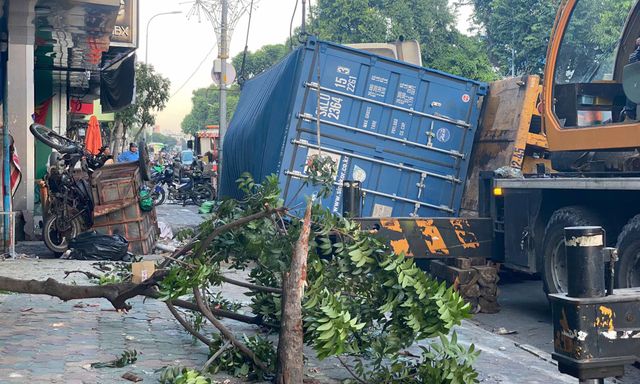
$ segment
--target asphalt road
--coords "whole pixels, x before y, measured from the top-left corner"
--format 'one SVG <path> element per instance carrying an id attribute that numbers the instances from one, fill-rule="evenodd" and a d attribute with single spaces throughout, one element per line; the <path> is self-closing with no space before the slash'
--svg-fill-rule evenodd
<path id="1" fill-rule="evenodd" d="M 515 333 L 505 335 L 515 342 L 529 345 L 548 353 L 553 353 L 553 342 L 551 316 L 550 308 L 543 290 L 541 281 L 527 275 L 507 271 L 501 273 L 499 287 L 499 302 L 502 310 L 496 314 L 476 314 L 471 321 L 487 330 L 495 332 L 501 328 Z M 640 369 L 628 365 L 625 370 L 625 377 L 614 382 L 627 384 L 640 383 Z"/>

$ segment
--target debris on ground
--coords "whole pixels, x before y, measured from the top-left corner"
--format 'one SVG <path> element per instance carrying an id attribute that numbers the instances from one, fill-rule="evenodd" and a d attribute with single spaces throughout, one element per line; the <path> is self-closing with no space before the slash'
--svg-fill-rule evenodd
<path id="1" fill-rule="evenodd" d="M 69 252 L 64 255 L 65 258 L 80 260 L 99 260 L 122 261 L 129 261 L 130 259 L 128 252 L 129 243 L 125 238 L 119 235 L 106 235 L 100 234 L 95 231 L 89 231 L 80 234 L 69 241 Z"/>
<path id="2" fill-rule="evenodd" d="M 507 329 L 503 327 L 499 327 L 501 328 L 493 329 L 492 332 L 499 335 L 507 335 L 518 334 L 518 331 L 514 330 L 507 330 Z"/>
<path id="3" fill-rule="evenodd" d="M 140 382 L 144 380 L 139 376 L 138 376 L 131 372 L 127 372 L 123 374 L 122 377 L 123 378 L 129 381 L 134 382 Z"/>
<path id="4" fill-rule="evenodd" d="M 135 363 L 137 359 L 138 352 L 135 350 L 125 350 L 122 355 L 118 358 L 107 362 L 97 362 L 91 364 L 91 368 L 121 368 L 128 365 Z"/>
<path id="5" fill-rule="evenodd" d="M 158 225 L 160 232 L 160 239 L 166 239 L 170 240 L 173 239 L 174 235 L 173 231 L 170 225 L 165 222 L 158 221 Z"/>

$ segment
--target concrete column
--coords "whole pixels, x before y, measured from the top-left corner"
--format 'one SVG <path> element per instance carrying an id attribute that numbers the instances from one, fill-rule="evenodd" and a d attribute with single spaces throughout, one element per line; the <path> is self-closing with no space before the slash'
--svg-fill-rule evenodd
<path id="1" fill-rule="evenodd" d="M 66 90 L 61 85 L 55 89 L 56 93 L 52 100 L 51 109 L 52 107 L 52 129 L 59 134 L 65 136 L 67 132 L 67 95 Z"/>
<path id="2" fill-rule="evenodd" d="M 35 0 L 14 1 L 9 2 L 8 29 L 9 34 L 7 83 L 8 89 L 7 109 L 8 115 L 7 126 L 15 141 L 16 150 L 19 157 L 23 178 L 13 201 L 14 211 L 33 211 L 34 205 L 35 159 L 34 137 L 28 130 L 29 125 L 33 122 L 32 116 L 34 112 L 34 38 L 35 28 L 33 24 Z"/>

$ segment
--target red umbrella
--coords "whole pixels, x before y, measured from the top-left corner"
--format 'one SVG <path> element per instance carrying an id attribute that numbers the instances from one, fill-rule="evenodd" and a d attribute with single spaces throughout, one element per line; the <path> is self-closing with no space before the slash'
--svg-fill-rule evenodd
<path id="1" fill-rule="evenodd" d="M 100 126 L 96 116 L 91 116 L 88 125 L 86 133 L 85 142 L 85 146 L 87 151 L 94 155 L 98 154 L 100 149 L 102 146 L 102 139 L 101 135 Z"/>

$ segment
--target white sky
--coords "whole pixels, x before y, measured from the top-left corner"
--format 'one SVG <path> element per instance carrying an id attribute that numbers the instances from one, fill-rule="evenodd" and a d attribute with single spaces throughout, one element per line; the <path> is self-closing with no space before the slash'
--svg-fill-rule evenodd
<path id="1" fill-rule="evenodd" d="M 205 18 L 199 23 L 196 17 L 188 21 L 186 17 L 193 3 L 191 0 L 140 0 L 138 61 L 143 61 L 148 53 L 148 60 L 160 74 L 170 79 L 172 84 L 171 94 L 174 95 L 169 101 L 166 108 L 158 114 L 157 122 L 163 132 L 180 132 L 180 123 L 191 110 L 191 96 L 193 90 L 209 86 L 212 82 L 210 76 L 213 60 L 217 57 L 218 49 L 212 25 Z M 256 0 L 257 6 L 253 14 L 248 46 L 250 51 L 254 51 L 267 44 L 283 43 L 289 35 L 289 26 L 296 0 Z M 243 51 L 247 32 L 248 15 L 244 15 L 237 25 L 230 46 L 230 58 Z M 157 16 L 150 24 L 148 33 L 149 49 L 147 54 L 145 41 L 147 32 L 147 24 L 150 18 L 157 13 L 181 10 L 182 14 Z M 469 9 L 463 9 L 459 17 L 459 29 L 466 33 Z M 300 5 L 293 26 L 300 25 Z M 196 70 L 200 62 L 207 57 L 200 69 Z M 182 90 L 176 93 L 182 85 Z"/>

